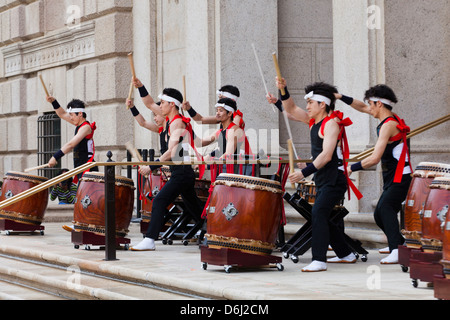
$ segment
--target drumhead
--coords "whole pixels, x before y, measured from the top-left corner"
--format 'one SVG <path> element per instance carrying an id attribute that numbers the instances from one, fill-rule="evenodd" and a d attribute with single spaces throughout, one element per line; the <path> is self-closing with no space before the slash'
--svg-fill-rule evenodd
<path id="1" fill-rule="evenodd" d="M 105 174 L 101 172 L 88 172 L 83 175 L 83 176 L 80 181 L 87 181 L 85 182 L 92 181 L 102 183 L 106 182 L 105 181 Z M 131 179 L 122 176 L 116 175 L 115 177 L 115 181 L 116 185 L 123 185 L 128 186 L 134 188 L 134 181 Z"/>
<path id="2" fill-rule="evenodd" d="M 27 173 L 17 172 L 11 171 L 6 173 L 5 179 L 18 180 L 35 183 L 42 183 L 48 181 L 48 178 L 42 177 L 41 176 L 31 175 Z"/>
<path id="3" fill-rule="evenodd" d="M 217 178 L 214 184 L 217 185 L 225 185 L 233 187 L 238 187 L 255 190 L 256 189 L 258 190 L 269 191 L 277 193 L 283 193 L 281 183 L 277 181 L 256 177 L 231 174 L 221 173 Z"/>
<path id="4" fill-rule="evenodd" d="M 450 164 L 439 163 L 429 162 L 421 162 L 417 167 L 414 173 L 414 176 L 427 176 L 425 177 L 440 176 L 450 174 Z"/>
<path id="5" fill-rule="evenodd" d="M 430 187 L 430 188 L 441 189 L 445 189 L 450 190 L 450 176 L 446 176 L 442 177 L 439 177 L 434 179 L 431 184 Z"/>

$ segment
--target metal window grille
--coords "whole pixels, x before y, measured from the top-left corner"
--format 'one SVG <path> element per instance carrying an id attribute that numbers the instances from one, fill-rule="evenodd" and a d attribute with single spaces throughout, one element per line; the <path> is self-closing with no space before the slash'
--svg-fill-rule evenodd
<path id="1" fill-rule="evenodd" d="M 46 164 L 50 160 L 54 153 L 61 149 L 61 120 L 55 112 L 46 114 L 38 118 L 38 165 L 42 165 Z M 61 168 L 60 163 L 54 168 L 50 168 L 39 170 L 39 175 L 51 179 L 57 176 Z"/>

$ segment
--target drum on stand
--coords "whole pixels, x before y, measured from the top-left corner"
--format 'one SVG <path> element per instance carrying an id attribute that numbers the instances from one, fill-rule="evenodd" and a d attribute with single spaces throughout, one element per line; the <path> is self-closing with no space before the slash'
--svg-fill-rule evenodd
<path id="1" fill-rule="evenodd" d="M 146 181 L 144 187 L 144 195 L 145 199 L 143 199 L 142 204 L 141 217 L 142 215 L 142 222 L 149 223 L 151 219 L 152 207 L 152 201 L 161 190 L 168 180 L 168 176 L 164 174 L 166 172 L 159 171 L 151 174 Z"/>
<path id="2" fill-rule="evenodd" d="M 443 176 L 450 173 L 450 165 L 438 163 L 426 162 L 421 162 L 418 166 L 413 174 L 413 177 L 409 191 L 406 199 L 404 211 L 404 229 L 401 231 L 405 238 L 406 246 L 409 248 L 421 248 L 422 228 L 422 223 L 423 209 L 430 190 L 429 187 L 434 178 Z"/>
<path id="3" fill-rule="evenodd" d="M 433 180 L 430 186 L 430 190 L 423 212 L 421 244 L 424 252 L 441 252 L 443 247 L 443 237 L 446 224 L 446 219 L 449 214 L 450 198 L 450 176 L 448 177 L 440 177 Z"/>
<path id="4" fill-rule="evenodd" d="M 49 192 L 47 188 L 38 193 L 0 210 L 0 220 L 6 221 L 4 220 L 12 221 L 14 224 L 31 226 L 29 230 L 26 228 L 14 231 L 29 231 L 37 230 L 43 221 L 44 215 L 48 204 Z M 0 198 L 0 202 L 8 199 L 39 185 L 49 180 L 47 178 L 18 172 L 8 172 L 5 177 L 2 187 L 2 192 Z"/>
<path id="5" fill-rule="evenodd" d="M 216 181 L 207 212 L 207 244 L 209 248 L 229 248 L 238 250 L 242 252 L 259 255 L 270 255 L 275 247 L 276 240 L 282 218 L 283 192 L 280 182 L 259 178 L 229 174 L 220 174 Z"/>
<path id="6" fill-rule="evenodd" d="M 446 278 L 450 280 L 450 215 L 448 212 L 447 215 L 443 230 L 443 245 L 442 250 L 443 254 L 442 258 L 441 263 L 442 264 L 444 269 L 443 270 Z"/>
<path id="7" fill-rule="evenodd" d="M 105 234 L 105 177 L 103 173 L 88 172 L 84 175 L 80 182 L 77 193 L 77 201 L 74 207 L 74 232 L 87 232 L 102 236 L 106 235 Z M 134 191 L 135 189 L 133 180 L 119 176 L 115 176 L 115 200 L 116 222 L 116 238 L 124 238 L 128 233 L 133 211 L 134 203 Z"/>

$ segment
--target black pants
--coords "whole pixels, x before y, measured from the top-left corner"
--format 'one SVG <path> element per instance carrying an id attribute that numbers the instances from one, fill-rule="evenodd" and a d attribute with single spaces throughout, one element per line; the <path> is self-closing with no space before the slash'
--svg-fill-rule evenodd
<path id="1" fill-rule="evenodd" d="M 398 214 L 401 209 L 402 202 L 406 199 L 412 178 L 409 174 L 403 176 L 401 183 L 393 183 L 387 188 L 383 192 L 379 200 L 376 208 L 374 212 L 374 218 L 377 225 L 386 235 L 388 242 L 390 251 L 398 248 L 398 246 L 403 244 L 405 240 L 401 234 L 399 225 Z"/>
<path id="2" fill-rule="evenodd" d="M 343 221 L 339 222 L 331 223 L 330 220 L 333 209 L 343 198 L 347 189 L 346 179 L 344 174 L 339 174 L 336 185 L 327 185 L 317 188 L 316 200 L 312 209 L 312 260 L 326 262 L 326 257 L 329 245 L 331 245 L 334 251 L 339 258 L 344 258 L 352 252 L 345 240 L 344 234 Z"/>
<path id="3" fill-rule="evenodd" d="M 152 208 L 152 214 L 150 223 L 146 235 L 146 237 L 157 240 L 160 232 L 164 224 L 164 218 L 168 212 L 167 207 L 174 202 L 179 195 L 181 195 L 186 211 L 193 216 L 192 217 L 198 221 L 200 220 L 203 208 L 202 204 L 195 192 L 194 186 L 195 184 L 195 174 L 191 167 L 185 166 L 182 166 L 173 168 L 171 177 L 158 194 L 153 201 Z"/>

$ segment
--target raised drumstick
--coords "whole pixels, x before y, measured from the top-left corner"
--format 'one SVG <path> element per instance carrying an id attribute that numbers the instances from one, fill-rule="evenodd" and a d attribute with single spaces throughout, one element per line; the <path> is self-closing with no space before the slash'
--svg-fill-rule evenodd
<path id="1" fill-rule="evenodd" d="M 42 75 L 39 75 L 40 80 L 45 92 L 47 97 L 48 97 L 50 96 L 46 86 L 43 79 Z"/>
<path id="2" fill-rule="evenodd" d="M 136 77 L 136 73 L 134 64 L 133 53 L 129 53 L 128 56 L 129 61 L 131 70 L 132 72 L 133 79 L 134 79 L 138 78 Z"/>
<path id="3" fill-rule="evenodd" d="M 274 51 L 273 56 L 273 58 L 277 74 L 279 80 L 281 81 L 282 77 L 278 61 L 276 53 Z M 285 95 L 285 89 L 283 88 L 280 90 L 282 95 Z"/>

